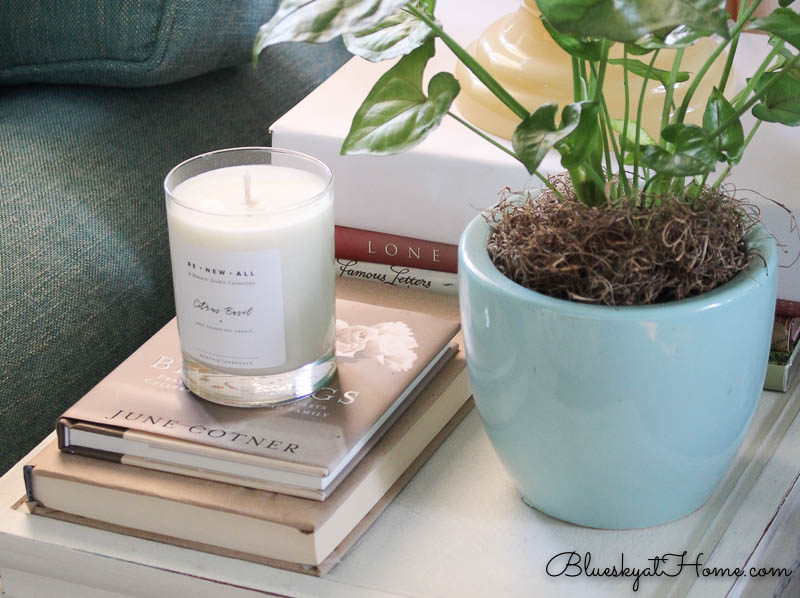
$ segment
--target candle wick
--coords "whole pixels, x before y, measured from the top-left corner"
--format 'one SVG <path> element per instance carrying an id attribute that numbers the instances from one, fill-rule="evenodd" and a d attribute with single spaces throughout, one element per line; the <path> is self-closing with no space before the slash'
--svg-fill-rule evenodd
<path id="1" fill-rule="evenodd" d="M 247 206 L 252 207 L 254 206 L 251 189 L 251 175 L 249 171 L 245 171 L 243 175 L 244 182 L 244 186 L 245 202 Z"/>

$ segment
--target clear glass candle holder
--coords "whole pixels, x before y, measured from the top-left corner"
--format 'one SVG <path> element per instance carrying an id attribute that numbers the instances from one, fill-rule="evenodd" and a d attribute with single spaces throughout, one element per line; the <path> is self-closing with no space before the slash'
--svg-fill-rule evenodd
<path id="1" fill-rule="evenodd" d="M 318 160 L 297 152 L 272 148 L 251 147 L 220 150 L 192 158 L 175 167 L 164 180 L 176 309 L 183 362 L 183 381 L 193 393 L 209 401 L 236 406 L 266 406 L 305 397 L 324 385 L 335 373 L 335 303 L 333 179 L 330 169 Z"/>

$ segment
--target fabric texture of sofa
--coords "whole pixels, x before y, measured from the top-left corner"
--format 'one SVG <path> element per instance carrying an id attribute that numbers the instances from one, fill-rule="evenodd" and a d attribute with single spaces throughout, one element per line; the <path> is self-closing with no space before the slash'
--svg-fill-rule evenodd
<path id="1" fill-rule="evenodd" d="M 119 11 L 131 9 L 127 17 L 110 18 L 110 1 L 49 3 L 13 1 L 0 8 L 0 31 L 16 28 L 17 48 L 11 48 L 12 35 L 0 40 L 0 273 L 0 311 L 3 333 L 0 342 L 0 473 L 4 472 L 54 428 L 55 419 L 174 315 L 169 254 L 162 185 L 165 174 L 177 163 L 202 152 L 228 147 L 269 144 L 268 126 L 349 58 L 338 40 L 325 45 L 285 44 L 264 51 L 256 69 L 250 63 L 250 49 L 257 27 L 274 11 L 274 3 L 236 0 L 229 3 L 132 0 L 114 4 Z M 105 15 L 80 26 L 75 48 L 63 43 L 63 30 L 37 57 L 27 35 L 50 39 L 29 26 L 34 17 L 21 10 L 17 16 L 29 25 L 15 21 L 14 5 L 64 9 L 63 20 L 81 4 L 96 8 L 105 5 Z M 85 27 L 100 28 L 111 21 L 118 31 L 139 31 L 110 49 L 113 36 L 100 30 L 93 38 Z M 184 6 L 195 7 L 189 20 Z M 59 60 L 58 43 L 67 57 Z"/>

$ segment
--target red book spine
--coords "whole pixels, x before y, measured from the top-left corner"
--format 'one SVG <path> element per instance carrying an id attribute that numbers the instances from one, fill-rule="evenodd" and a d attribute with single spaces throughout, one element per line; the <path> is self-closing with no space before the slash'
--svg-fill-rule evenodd
<path id="1" fill-rule="evenodd" d="M 335 254 L 337 258 L 390 265 L 416 268 L 453 273 L 457 273 L 457 246 L 453 245 L 336 225 L 335 230 Z"/>
<path id="2" fill-rule="evenodd" d="M 800 317 L 800 302 L 791 300 L 782 299 L 778 299 L 776 305 L 776 311 L 775 309 L 776 316 L 781 316 Z"/>

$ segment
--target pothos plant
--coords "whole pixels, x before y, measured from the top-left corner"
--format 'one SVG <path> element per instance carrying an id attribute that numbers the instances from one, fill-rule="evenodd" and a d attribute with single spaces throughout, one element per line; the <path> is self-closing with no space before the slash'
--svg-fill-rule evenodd
<path id="1" fill-rule="evenodd" d="M 253 51 L 256 58 L 267 45 L 288 41 L 325 42 L 341 34 L 350 52 L 374 62 L 401 57 L 375 84 L 354 116 L 341 153 L 392 154 L 419 144 L 448 114 L 520 162 L 559 197 L 561 191 L 538 169 L 548 151 L 557 150 L 578 200 L 588 206 L 620 205 L 626 199 L 641 205 L 658 203 L 663 196 L 676 196 L 690 202 L 718 188 L 731 166 L 736 164 L 763 121 L 800 126 L 800 15 L 790 7 L 794 0 L 780 0 L 780 7 L 761 19 L 752 17 L 763 0 L 745 0 L 734 22 L 720 0 L 537 0 L 545 29 L 572 60 L 573 102 L 560 109 L 553 102 L 528 110 L 501 85 L 464 48 L 449 36 L 434 15 L 434 0 L 282 0 L 273 18 L 260 28 Z M 520 119 L 509 148 L 449 111 L 459 91 L 459 83 L 450 72 L 436 73 L 423 88 L 423 72 L 434 51 L 434 38 L 439 38 L 472 73 Z M 770 51 L 747 80 L 746 86 L 730 98 L 724 96 L 741 33 L 756 29 L 769 34 Z M 695 92 L 714 62 L 727 50 L 724 68 L 706 103 L 701 125 L 686 122 L 687 112 Z M 623 119 L 611 119 L 603 87 L 607 67 L 612 64 L 622 66 L 626 91 Z M 656 79 L 665 89 L 660 131 L 645 131 L 640 125 L 647 83 Z M 702 37 L 716 36 L 720 42 L 696 74 L 680 69 L 685 48 Z M 655 69 L 656 57 L 666 49 L 675 51 L 671 70 Z M 746 133 L 740 117 L 750 110 L 756 124 Z M 687 89 L 679 103 L 674 100 L 678 83 Z M 621 57 L 609 57 L 613 44 L 621 45 Z M 710 178 L 721 165 L 721 175 Z"/>

